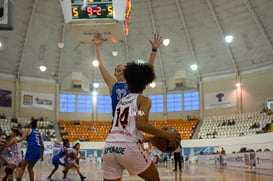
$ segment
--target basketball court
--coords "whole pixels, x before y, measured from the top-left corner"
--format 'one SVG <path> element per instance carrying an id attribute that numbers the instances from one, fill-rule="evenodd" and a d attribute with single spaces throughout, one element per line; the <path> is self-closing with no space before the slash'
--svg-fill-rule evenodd
<path id="1" fill-rule="evenodd" d="M 181 136 L 182 154 L 190 160 L 185 162 L 181 171 L 173 172 L 174 164 L 169 157 L 167 163 L 156 163 L 161 181 L 273 181 L 273 114 L 260 111 L 266 107 L 273 110 L 273 42 L 273 12 L 273 0 L 244 0 L 240 1 L 220 0 L 28 0 L 22 1 L 0 0 L 0 113 L 8 116 L 0 120 L 0 126 L 8 135 L 12 130 L 11 118 L 16 116 L 22 125 L 28 125 L 31 117 L 44 117 L 45 121 L 38 125 L 40 132 L 54 134 L 53 138 L 46 143 L 47 151 L 44 162 L 38 162 L 34 169 L 35 180 L 45 181 L 52 170 L 51 158 L 58 149 L 54 144 L 66 138 L 72 143 L 80 142 L 85 160 L 80 162 L 81 171 L 88 181 L 102 181 L 103 177 L 101 159 L 111 120 L 113 120 L 111 102 L 107 86 L 98 66 L 96 47 L 93 37 L 100 32 L 104 41 L 103 50 L 105 66 L 111 72 L 116 65 L 123 65 L 130 61 L 147 60 L 150 53 L 155 53 L 156 61 L 154 68 L 157 79 L 144 93 L 152 100 L 149 122 L 159 128 L 166 126 L 175 127 Z M 164 38 L 162 45 L 156 49 L 149 42 L 157 33 Z M 136 176 L 129 176 L 128 172 L 124 171 L 122 181 L 138 181 L 143 180 Z M 66 176 L 72 181 L 81 180 L 73 168 Z M 51 177 L 55 181 L 61 181 L 63 176 L 62 167 Z M 221 148 L 225 148 L 226 152 L 218 157 L 214 156 Z M 26 168 L 22 181 L 30 180 Z M 0 171 L 0 179 L 4 178 L 4 170 L 2 165 Z M 222 155 L 225 155 L 225 164 L 219 164 Z M 242 147 L 245 151 L 241 152 Z"/>
<path id="2" fill-rule="evenodd" d="M 173 164 L 167 164 L 165 165 L 161 164 L 157 165 L 161 181 L 273 181 L 273 172 L 272 170 L 241 168 L 235 167 L 215 168 L 217 167 L 202 165 L 204 166 L 197 166 L 199 165 L 185 163 L 181 172 L 173 172 Z M 87 176 L 87 181 L 99 181 L 103 180 L 101 165 L 87 164 L 81 164 L 81 170 L 83 175 Z M 38 163 L 35 169 L 35 180 L 47 181 L 45 180 L 53 168 L 51 165 L 45 165 Z M 127 181 L 141 181 L 142 179 L 136 176 L 133 177 L 129 176 L 127 172 L 124 172 L 122 180 Z M 72 181 L 80 180 L 75 170 L 70 170 L 68 174 L 68 178 Z M 54 181 L 62 181 L 62 171 L 61 166 L 58 171 L 52 177 Z M 23 178 L 23 181 L 28 180 L 28 175 L 26 171 Z M 1 179 L 3 175 L 3 169 L 1 169 Z"/>

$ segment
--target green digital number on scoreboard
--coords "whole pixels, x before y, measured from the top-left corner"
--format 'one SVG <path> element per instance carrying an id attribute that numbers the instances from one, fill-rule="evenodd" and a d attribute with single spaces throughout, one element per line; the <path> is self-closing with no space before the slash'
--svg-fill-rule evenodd
<path id="1" fill-rule="evenodd" d="M 72 19 L 88 19 L 107 18 L 113 18 L 113 8 L 111 0 L 106 1 L 100 0 L 71 0 L 72 9 L 71 10 L 72 15 Z"/>

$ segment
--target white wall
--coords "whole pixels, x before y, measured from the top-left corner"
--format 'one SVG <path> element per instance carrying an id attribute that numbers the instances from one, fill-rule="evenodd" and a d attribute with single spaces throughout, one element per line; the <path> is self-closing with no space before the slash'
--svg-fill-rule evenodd
<path id="1" fill-rule="evenodd" d="M 220 151 L 222 147 L 225 149 L 226 153 L 232 153 L 233 151 L 237 152 L 241 149 L 239 148 L 245 147 L 248 149 L 252 149 L 256 150 L 261 148 L 263 151 L 266 147 L 273 151 L 273 133 L 267 133 L 263 134 L 247 136 L 237 137 L 213 139 L 204 139 L 186 140 L 182 140 L 181 143 L 183 148 L 204 147 L 216 147 L 216 151 L 218 146 Z M 105 144 L 105 142 L 80 142 L 81 146 L 81 149 L 103 149 Z"/>
<path id="2" fill-rule="evenodd" d="M 150 120 L 157 120 L 172 119 L 185 118 L 189 115 L 199 118 L 215 115 L 221 115 L 259 111 L 261 108 L 261 104 L 265 102 L 267 98 L 273 97 L 273 69 L 269 70 L 264 70 L 253 73 L 243 74 L 241 80 L 242 86 L 237 96 L 237 106 L 232 108 L 216 110 L 206 110 L 202 109 L 203 105 L 202 102 L 205 94 L 225 90 L 236 90 L 235 86 L 236 80 L 234 76 L 213 78 L 214 79 L 206 79 L 201 82 L 202 88 L 200 91 L 201 102 L 200 111 L 179 112 L 159 113 L 150 113 Z M 44 81 L 40 79 L 31 78 L 19 80 L 18 85 L 16 85 L 16 79 L 12 76 L 8 76 L 1 74 L 0 77 L 0 89 L 12 90 L 13 92 L 12 98 L 13 100 L 11 108 L 4 108 L 0 107 L 0 113 L 5 113 L 6 115 L 13 116 L 16 112 L 19 117 L 46 116 L 51 120 L 103 120 L 111 120 L 112 118 L 111 114 L 98 114 L 90 113 L 86 114 L 82 113 L 61 113 L 52 111 L 42 110 L 21 109 L 20 106 L 14 106 L 21 101 L 20 100 L 21 91 L 29 91 L 43 93 L 52 93 L 56 95 L 56 105 L 59 105 L 58 99 L 61 92 L 55 82 L 46 80 Z M 153 89 L 148 86 L 144 93 L 145 94 L 163 94 L 163 89 L 161 84 L 157 82 L 157 87 Z M 105 84 L 102 84 L 98 90 L 100 95 L 109 95 L 109 91 Z M 16 98 L 16 91 L 18 95 Z"/>
<path id="3" fill-rule="evenodd" d="M 220 151 L 222 146 L 226 151 L 226 153 L 232 153 L 233 151 L 237 152 L 241 149 L 239 148 L 245 147 L 248 149 L 252 149 L 256 150 L 261 148 L 262 149 L 268 148 L 273 151 L 273 133 L 264 133 L 266 134 L 251 135 L 247 136 L 235 137 L 225 138 L 207 139 L 203 139 L 183 140 L 181 141 L 183 148 L 190 147 L 188 148 L 195 147 L 206 147 L 210 146 L 219 147 L 218 151 Z"/>

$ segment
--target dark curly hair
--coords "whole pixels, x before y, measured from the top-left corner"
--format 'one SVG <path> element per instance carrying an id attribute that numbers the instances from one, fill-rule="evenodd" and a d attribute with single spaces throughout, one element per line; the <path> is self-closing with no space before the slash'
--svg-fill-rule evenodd
<path id="1" fill-rule="evenodd" d="M 131 93 L 140 93 L 145 89 L 148 84 L 152 82 L 155 78 L 155 75 L 153 67 L 150 64 L 142 62 L 130 62 L 126 64 L 124 71 L 124 77 L 127 83 L 128 89 Z"/>

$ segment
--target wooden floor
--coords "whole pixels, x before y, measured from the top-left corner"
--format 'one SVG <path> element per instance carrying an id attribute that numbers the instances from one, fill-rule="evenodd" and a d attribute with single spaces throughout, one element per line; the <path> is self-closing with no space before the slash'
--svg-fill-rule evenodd
<path id="1" fill-rule="evenodd" d="M 173 172 L 173 165 L 168 164 L 166 165 L 157 165 L 160 175 L 161 181 L 223 181 L 273 181 L 273 170 L 242 168 L 230 167 L 220 168 L 216 168 L 212 166 L 202 166 L 185 164 L 181 172 Z M 93 164 L 82 164 L 81 168 L 83 175 L 87 176 L 86 181 L 103 181 L 101 166 Z M 47 176 L 51 171 L 53 167 L 48 163 L 44 163 L 42 164 L 38 163 L 35 168 L 35 180 L 39 180 L 46 181 Z M 130 177 L 125 171 L 122 180 L 125 181 L 140 181 L 143 180 L 135 176 L 136 177 Z M 52 177 L 54 181 L 62 181 L 62 168 L 60 168 Z M 70 170 L 68 177 L 73 181 L 80 180 L 75 170 Z M 25 172 L 24 176 L 23 181 L 29 180 L 27 172 Z M 1 168 L 0 176 L 3 177 L 3 168 Z"/>

